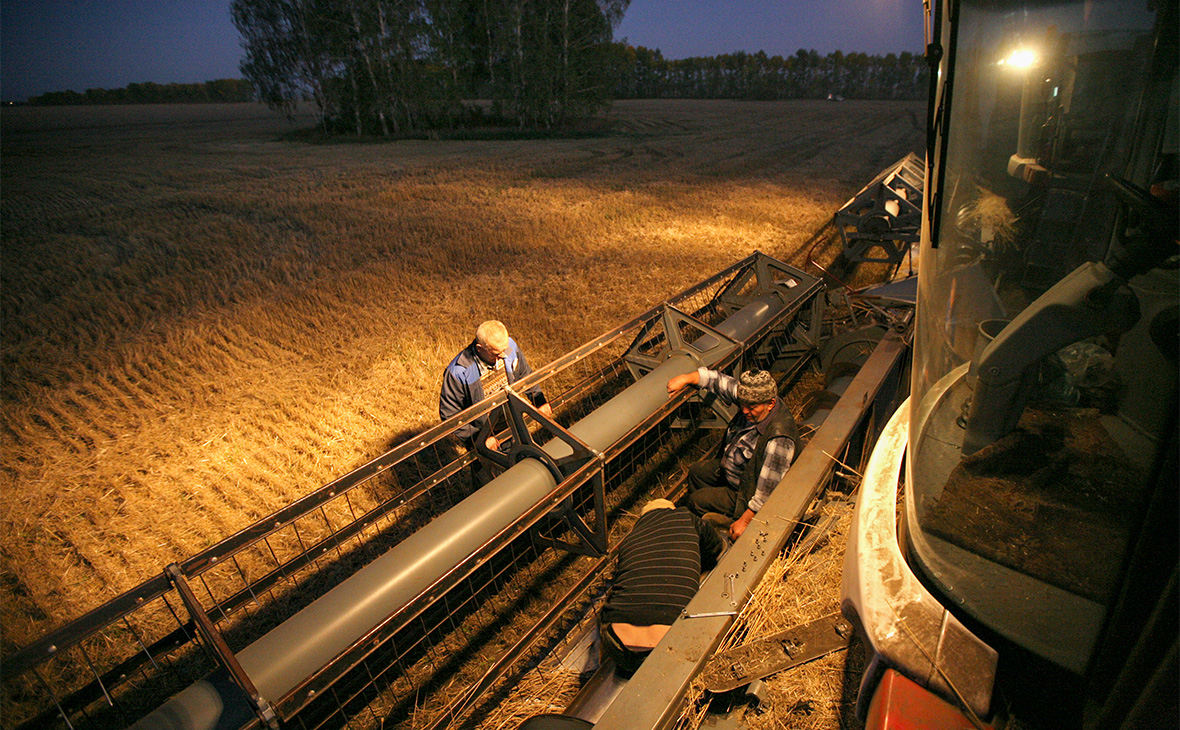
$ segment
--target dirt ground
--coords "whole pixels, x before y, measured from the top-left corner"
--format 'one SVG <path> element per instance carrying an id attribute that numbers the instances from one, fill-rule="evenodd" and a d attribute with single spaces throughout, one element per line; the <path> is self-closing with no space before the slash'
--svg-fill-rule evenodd
<path id="1" fill-rule="evenodd" d="M 802 265 L 802 244 L 854 193 L 884 167 L 923 145 L 922 103 L 634 101 L 614 105 L 609 135 L 564 140 L 347 142 L 310 144 L 283 136 L 312 120 L 288 121 L 255 105 L 43 109 L 7 107 L 0 112 L 0 355 L 2 359 L 0 454 L 0 648 L 4 653 L 77 616 L 353 468 L 435 422 L 440 371 L 483 318 L 503 319 L 533 362 L 545 363 L 755 250 Z"/>

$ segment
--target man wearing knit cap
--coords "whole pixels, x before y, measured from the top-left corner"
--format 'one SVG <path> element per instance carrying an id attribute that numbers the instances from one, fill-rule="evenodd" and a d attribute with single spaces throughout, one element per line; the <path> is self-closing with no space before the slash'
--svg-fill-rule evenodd
<path id="1" fill-rule="evenodd" d="M 708 519 L 729 522 L 729 537 L 737 540 L 792 464 L 799 442 L 798 430 L 791 413 L 777 396 L 777 384 L 771 375 L 763 370 L 745 371 L 737 378 L 701 367 L 694 371 L 673 377 L 666 386 L 670 396 L 690 385 L 709 391 L 725 402 L 739 404 L 740 411 L 729 424 L 716 457 L 703 460 L 691 466 L 688 473 L 688 505 L 693 512 Z"/>

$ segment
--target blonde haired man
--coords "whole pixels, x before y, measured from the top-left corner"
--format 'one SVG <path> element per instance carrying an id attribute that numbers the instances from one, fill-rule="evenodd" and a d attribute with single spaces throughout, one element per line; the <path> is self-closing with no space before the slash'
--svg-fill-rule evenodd
<path id="1" fill-rule="evenodd" d="M 453 358 L 444 371 L 439 401 L 439 415 L 442 420 L 446 420 L 531 373 L 531 368 L 516 342 L 509 335 L 506 326 L 498 320 L 486 320 L 477 327 L 473 341 Z M 470 449 L 486 419 L 478 419 L 456 430 L 455 434 L 464 445 Z M 520 395 L 529 399 L 545 416 L 552 417 L 552 410 L 540 388 L 534 386 Z M 486 446 L 494 451 L 500 445 L 494 434 L 486 439 Z"/>

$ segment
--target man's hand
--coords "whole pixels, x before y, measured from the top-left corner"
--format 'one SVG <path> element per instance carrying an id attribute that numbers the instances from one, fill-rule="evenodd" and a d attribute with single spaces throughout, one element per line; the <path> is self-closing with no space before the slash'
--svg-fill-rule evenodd
<path id="1" fill-rule="evenodd" d="M 553 411 L 551 406 L 549 403 L 545 403 L 537 407 L 537 410 L 543 415 L 548 418 L 553 418 Z"/>
<path id="2" fill-rule="evenodd" d="M 497 438 L 493 435 L 488 437 L 485 441 L 485 445 L 487 449 L 494 451 L 498 450 L 499 444 L 500 443 Z"/>
<path id="3" fill-rule="evenodd" d="M 729 531 L 730 536 L 732 540 L 737 540 L 749 525 L 755 514 L 754 510 L 747 509 L 740 517 L 731 524 Z"/>
<path id="4" fill-rule="evenodd" d="M 667 386 L 667 391 L 670 397 L 674 395 L 683 388 L 689 385 L 699 385 L 699 374 L 695 369 L 693 371 L 675 376 L 668 381 Z"/>

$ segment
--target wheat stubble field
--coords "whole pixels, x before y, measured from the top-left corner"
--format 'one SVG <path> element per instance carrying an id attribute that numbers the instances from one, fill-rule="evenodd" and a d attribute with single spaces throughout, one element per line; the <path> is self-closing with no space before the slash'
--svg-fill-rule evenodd
<path id="1" fill-rule="evenodd" d="M 802 265 L 802 245 L 846 200 L 885 166 L 922 147 L 924 102 L 811 102 L 636 101 L 617 103 L 606 116 L 610 133 L 564 140 L 342 142 L 310 144 L 283 134 L 313 121 L 305 116 L 292 123 L 255 105 L 4 109 L 0 118 L 0 339 L 3 428 L 0 441 L 0 623 L 4 653 L 114 597 L 176 561 L 207 547 L 434 423 L 441 370 L 483 318 L 502 318 L 535 364 L 544 363 L 756 250 Z"/>

